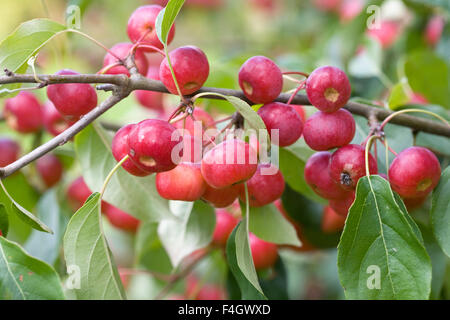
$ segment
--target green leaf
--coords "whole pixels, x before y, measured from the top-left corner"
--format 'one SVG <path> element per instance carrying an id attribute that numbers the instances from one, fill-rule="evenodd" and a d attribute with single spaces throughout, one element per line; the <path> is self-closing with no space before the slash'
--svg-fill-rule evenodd
<path id="1" fill-rule="evenodd" d="M 64 233 L 68 220 L 68 214 L 59 206 L 56 189 L 49 189 L 42 197 L 38 203 L 37 208 L 38 216 L 47 224 L 51 227 L 54 232 L 52 235 L 34 230 L 24 245 L 25 250 L 33 256 L 38 258 L 52 265 L 54 264 L 59 255 Z"/>
<path id="2" fill-rule="evenodd" d="M 251 207 L 250 210 L 249 225 L 250 231 L 260 238 L 266 241 L 278 244 L 301 246 L 301 243 L 297 236 L 296 230 L 291 223 L 287 221 L 275 206 L 274 204 L 261 207 Z"/>
<path id="3" fill-rule="evenodd" d="M 286 268 L 282 259 L 278 259 L 276 263 L 273 268 L 273 274 L 271 274 L 267 277 L 260 280 L 262 289 L 266 293 L 268 300 L 289 300 L 287 289 L 288 285 L 288 276 Z"/>
<path id="4" fill-rule="evenodd" d="M 226 254 L 229 267 L 241 291 L 241 298 L 245 300 L 263 300 L 267 299 L 264 294 L 260 286 L 253 262 L 249 244 L 246 220 L 245 219 L 239 223 L 228 238 L 226 249 Z"/>
<path id="5" fill-rule="evenodd" d="M 450 108 L 450 70 L 445 61 L 432 52 L 428 51 L 418 51 L 409 56 L 405 64 L 405 72 L 412 90 L 425 96 L 430 103 L 438 104 L 446 108 Z"/>
<path id="6" fill-rule="evenodd" d="M 447 167 L 442 174 L 440 181 L 437 187 L 434 189 L 432 197 L 432 206 L 430 216 L 432 229 L 438 243 L 446 255 L 450 258 L 450 201 L 449 203 L 450 195 L 450 167 Z"/>
<path id="7" fill-rule="evenodd" d="M 239 98 L 232 96 L 224 96 L 224 98 L 232 104 L 235 108 L 244 118 L 249 124 L 249 125 L 259 133 L 259 130 L 267 130 L 265 125 L 262 119 L 252 107 L 246 102 Z"/>
<path id="8" fill-rule="evenodd" d="M 400 82 L 395 85 L 392 89 L 388 100 L 388 104 L 390 108 L 390 109 L 395 110 L 399 107 L 403 106 L 408 103 L 410 99 L 409 98 L 404 83 Z"/>
<path id="9" fill-rule="evenodd" d="M 209 205 L 201 201 L 192 202 L 170 201 L 170 207 L 175 217 L 167 219 L 161 221 L 158 228 L 158 235 L 171 260 L 173 267 L 177 267 L 182 260 L 191 253 L 208 245 L 211 241 L 215 225 L 215 216 L 214 209 Z"/>
<path id="10" fill-rule="evenodd" d="M 173 24 L 185 1 L 186 0 L 170 0 L 166 6 L 159 14 L 155 22 L 156 32 L 159 39 L 165 46 L 167 45 L 168 35 L 171 28 Z"/>
<path id="11" fill-rule="evenodd" d="M 99 203 L 100 193 L 94 193 L 86 202 L 72 217 L 68 224 L 64 238 L 64 254 L 68 270 L 74 271 L 74 276 L 79 276 L 79 288 L 74 288 L 73 291 L 77 298 L 83 300 L 89 300 L 93 299 L 102 300 L 112 300 L 127 299 L 124 290 L 117 268 L 102 230 Z"/>
<path id="12" fill-rule="evenodd" d="M 53 21 L 46 19 L 34 19 L 23 23 L 11 34 L 0 43 L 0 70 L 7 69 L 10 71 L 21 73 L 25 72 L 27 67 L 27 61 L 33 56 L 51 39 L 58 34 L 66 30 L 65 26 Z M 10 89 L 18 88 L 20 86 L 14 85 L 8 85 L 4 86 L 0 86 L 0 91 L 5 88 Z"/>
<path id="13" fill-rule="evenodd" d="M 449 2 L 446 0 L 406 0 L 407 3 L 411 3 L 418 4 L 429 7 L 429 8 L 434 10 L 437 7 L 439 7 L 447 11 L 447 14 L 450 14 L 450 2 Z"/>
<path id="14" fill-rule="evenodd" d="M 143 178 L 133 176 L 127 172 L 123 168 L 119 168 L 110 181 L 103 197 L 104 200 L 132 215 L 144 221 L 157 221 L 172 216 L 168 205 L 168 201 L 161 198 L 157 192 L 155 185 L 155 175 Z M 83 176 L 87 184 L 92 191 L 99 191 L 108 174 L 117 163 L 111 152 L 111 144 L 112 138 L 110 134 L 97 126 L 89 126 L 75 137 L 75 148 L 82 170 Z"/>
<path id="15" fill-rule="evenodd" d="M 417 226 L 404 210 L 403 204 L 399 206 L 388 182 L 379 176 L 374 175 L 369 177 L 363 177 L 358 182 L 355 201 L 350 209 L 338 249 L 338 267 L 340 280 L 344 288 L 348 299 L 428 299 L 431 287 L 431 262 L 422 242 L 417 235 Z"/>
<path id="16" fill-rule="evenodd" d="M 8 233 L 9 229 L 9 221 L 8 214 L 4 205 L 0 203 L 0 231 L 3 237 L 6 237 Z"/>
<path id="17" fill-rule="evenodd" d="M 47 264 L 27 254 L 19 245 L 0 236 L 0 300 L 60 300 L 65 299 L 59 277 L 53 268 Z"/>

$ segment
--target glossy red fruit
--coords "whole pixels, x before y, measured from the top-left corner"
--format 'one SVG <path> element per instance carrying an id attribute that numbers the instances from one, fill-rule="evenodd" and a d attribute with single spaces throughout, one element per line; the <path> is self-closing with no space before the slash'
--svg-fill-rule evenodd
<path id="1" fill-rule="evenodd" d="M 305 180 L 315 193 L 324 198 L 329 199 L 340 199 L 344 198 L 348 193 L 343 189 L 331 178 L 329 170 L 329 164 L 331 156 L 330 152 L 325 151 L 316 153 L 309 158 L 307 162 L 304 170 L 304 174 Z"/>
<path id="2" fill-rule="evenodd" d="M 168 122 L 156 119 L 148 119 L 137 124 L 130 132 L 128 136 L 129 154 L 134 163 L 142 170 L 149 172 L 160 172 L 172 170 L 176 165 L 176 155 L 172 155 L 172 151 L 178 144 L 182 142 L 182 138 L 176 129 Z M 182 156 L 182 150 L 179 155 Z"/>
<path id="3" fill-rule="evenodd" d="M 45 185 L 49 188 L 53 186 L 58 183 L 61 179 L 63 172 L 63 166 L 59 158 L 52 154 L 47 154 L 39 158 L 36 162 L 36 167 L 39 174 Z"/>
<path id="4" fill-rule="evenodd" d="M 74 210 L 78 210 L 85 202 L 88 199 L 92 192 L 86 184 L 83 178 L 83 177 L 80 176 L 71 183 L 67 191 L 67 193 L 68 199 L 70 204 Z"/>
<path id="5" fill-rule="evenodd" d="M 204 178 L 208 185 L 215 188 L 224 188 L 247 180 L 253 176 L 257 168 L 257 155 L 255 150 L 242 140 L 234 139 L 228 139 L 219 144 L 207 152 L 204 156 L 201 163 L 201 171 Z"/>
<path id="6" fill-rule="evenodd" d="M 156 187 L 159 194 L 162 197 L 169 200 L 191 201 L 200 200 L 206 189 L 206 183 L 203 178 L 201 173 L 200 164 L 198 163 L 194 163 L 182 162 L 173 169 L 169 171 L 157 173 L 156 178 Z"/>
<path id="7" fill-rule="evenodd" d="M 401 151 L 392 162 L 388 173 L 390 182 L 393 190 L 397 192 L 402 198 L 420 198 L 425 196 L 435 188 L 439 181 L 441 173 L 441 169 L 439 161 L 435 155 L 428 149 L 421 147 L 411 147 Z"/>
<path id="8" fill-rule="evenodd" d="M 350 191 L 345 198 L 341 199 L 333 199 L 329 201 L 329 206 L 338 214 L 344 217 L 348 216 L 348 211 L 353 203 L 355 199 L 355 193 L 354 191 Z"/>
<path id="9" fill-rule="evenodd" d="M 367 31 L 368 36 L 374 39 L 379 42 L 382 48 L 386 49 L 392 46 L 401 34 L 401 27 L 399 23 L 394 21 L 382 21 L 379 28 L 375 27 L 372 28 Z"/>
<path id="10" fill-rule="evenodd" d="M 434 47 L 435 46 L 440 42 L 444 28 L 445 24 L 445 20 L 443 16 L 439 15 L 435 15 L 428 21 L 425 32 L 425 40 L 429 45 Z"/>
<path id="11" fill-rule="evenodd" d="M 248 99 L 257 104 L 270 103 L 278 97 L 281 92 L 283 84 L 283 79 L 281 70 L 273 61 L 266 57 L 262 56 L 255 56 L 248 59 L 241 67 L 239 73 L 239 84 L 245 95 Z"/>
<path id="12" fill-rule="evenodd" d="M 225 247 L 228 239 L 230 235 L 238 223 L 238 219 L 235 218 L 231 213 L 224 209 L 217 209 L 216 212 L 216 224 L 213 235 L 212 242 L 215 245 L 221 247 Z"/>
<path id="13" fill-rule="evenodd" d="M 43 112 L 40 103 L 33 94 L 27 91 L 21 91 L 17 96 L 5 100 L 5 106 L 3 110 L 3 115 L 9 127 L 21 133 L 29 133 L 39 131 L 43 124 Z"/>
<path id="14" fill-rule="evenodd" d="M 184 129 L 189 132 L 190 135 L 202 140 L 203 131 L 207 129 L 211 129 L 215 128 L 215 122 L 211 115 L 206 111 L 198 107 L 194 109 L 192 116 L 196 119 L 193 121 L 192 117 L 188 117 L 184 120 L 174 123 L 174 127 L 178 129 L 183 129 L 183 122 L 184 124 Z M 199 122 L 198 127 L 200 132 L 195 131 L 195 121 L 197 121 Z"/>
<path id="15" fill-rule="evenodd" d="M 332 113 L 327 113 L 319 111 L 309 117 L 304 126 L 303 133 L 305 141 L 310 148 L 317 151 L 324 151 L 347 145 L 353 140 L 355 133 L 356 126 L 355 125 L 355 121 L 351 113 L 344 109 L 340 109 Z"/>
<path id="16" fill-rule="evenodd" d="M 189 275 L 186 280 L 186 286 L 185 295 L 188 299 L 197 300 L 224 300 L 226 297 L 226 292 L 219 286 L 215 284 L 203 283 L 194 276 L 193 275 Z"/>
<path id="17" fill-rule="evenodd" d="M 139 227 L 140 221 L 134 217 L 129 214 L 110 204 L 104 201 L 102 203 L 102 210 L 112 225 L 122 230 L 132 232 L 136 232 L 137 228 Z"/>
<path id="18" fill-rule="evenodd" d="M 1 137 L 0 140 L 0 167 L 4 167 L 10 164 L 15 161 L 19 158 L 20 150 L 20 146 L 13 140 L 5 137 Z"/>
<path id="19" fill-rule="evenodd" d="M 158 92 L 143 90 L 136 90 L 134 93 L 139 103 L 146 108 L 160 112 L 164 111 L 163 97 L 162 93 Z M 150 66 L 147 71 L 146 78 L 154 80 L 160 80 L 159 75 L 159 67 Z"/>
<path id="20" fill-rule="evenodd" d="M 253 234 L 249 232 L 249 242 L 254 264 L 256 270 L 260 270 L 265 269 L 271 267 L 276 263 L 278 256 L 278 250 L 276 245 L 272 243 L 264 241 Z"/>
<path id="21" fill-rule="evenodd" d="M 428 104 L 429 102 L 424 96 L 418 93 L 414 92 L 411 96 L 409 102 L 411 104 L 419 104 L 425 105 L 423 104 Z"/>
<path id="22" fill-rule="evenodd" d="M 337 232 L 342 230 L 345 224 L 346 218 L 345 216 L 337 214 L 330 206 L 325 206 L 323 212 L 321 226 L 322 231 L 325 233 L 332 233 Z"/>
<path id="23" fill-rule="evenodd" d="M 403 201 L 408 211 L 412 211 L 421 207 L 422 207 L 425 202 L 426 202 L 427 196 L 423 196 L 425 197 L 413 198 L 403 198 Z"/>
<path id="24" fill-rule="evenodd" d="M 271 203 L 280 198 L 283 193 L 285 186 L 285 182 L 283 176 L 276 166 L 269 164 L 260 164 L 255 174 L 247 182 L 249 201 L 250 207 L 260 207 Z M 240 197 L 241 201 L 246 202 L 245 189 L 241 187 Z"/>
<path id="25" fill-rule="evenodd" d="M 365 148 L 359 145 L 351 144 L 340 148 L 332 154 L 329 165 L 330 175 L 335 182 L 339 183 L 342 188 L 349 190 L 356 188 L 357 183 L 360 178 L 366 175 L 365 156 Z M 370 174 L 378 174 L 377 162 L 373 156 L 369 152 L 369 170 Z"/>
<path id="26" fill-rule="evenodd" d="M 204 52 L 196 46 L 183 46 L 174 50 L 169 53 L 170 60 L 181 92 L 184 95 L 192 94 L 201 88 L 206 81 L 209 75 L 209 62 Z M 171 93 L 178 94 L 178 92 L 170 70 L 167 58 L 165 58 L 160 65 L 159 75 L 162 82 Z"/>
<path id="27" fill-rule="evenodd" d="M 311 104 L 321 111 L 326 112 L 334 112 L 343 107 L 348 101 L 351 95 L 351 86 L 348 78 L 344 71 L 336 67 L 330 66 L 323 66 L 314 70 L 306 80 L 306 93 Z"/>
<path id="28" fill-rule="evenodd" d="M 128 138 L 130 131 L 137 125 L 133 124 L 130 124 L 123 127 L 117 131 L 112 141 L 112 145 L 111 146 L 113 155 L 117 162 L 121 161 L 128 154 L 130 150 L 128 143 Z M 136 176 L 143 177 L 149 175 L 150 173 L 143 170 L 138 167 L 131 159 L 127 159 L 122 165 L 125 170 L 131 174 Z"/>
<path id="29" fill-rule="evenodd" d="M 365 0 L 343 0 L 340 5 L 338 10 L 341 22 L 347 22 L 351 21 L 357 16 L 361 13 L 364 8 L 365 4 Z"/>
<path id="30" fill-rule="evenodd" d="M 208 202 L 216 208 L 224 208 L 230 206 L 237 198 L 239 194 L 241 189 L 241 185 L 234 185 L 227 187 L 219 189 L 214 188 L 208 185 L 207 186 L 205 192 L 202 197 L 202 199 Z"/>
<path id="31" fill-rule="evenodd" d="M 63 117 L 55 107 L 51 101 L 47 101 L 44 105 L 43 112 L 43 117 L 44 125 L 46 129 L 51 135 L 56 136 L 60 134 L 70 127 L 74 123 Z"/>
<path id="32" fill-rule="evenodd" d="M 202 149 L 203 148 L 202 141 L 186 133 L 183 137 L 183 155 L 181 159 L 181 162 L 185 162 L 200 163 L 200 160 L 201 162 L 203 156 Z"/>
<path id="33" fill-rule="evenodd" d="M 115 45 L 109 50 L 121 59 L 124 60 L 128 55 L 133 46 L 133 44 L 127 42 L 123 42 Z M 147 71 L 148 67 L 148 63 L 144 53 L 140 48 L 135 51 L 135 63 L 139 73 L 145 75 Z M 106 71 L 105 74 L 124 74 L 130 76 L 128 69 L 124 66 L 120 65 L 111 68 Z M 103 68 L 119 62 L 117 58 L 108 52 L 104 58 L 103 64 Z"/>
<path id="34" fill-rule="evenodd" d="M 134 43 L 140 41 L 142 44 L 154 46 L 162 50 L 163 45 L 160 41 L 157 35 L 155 25 L 156 19 L 159 13 L 164 7 L 157 5 L 146 5 L 138 8 L 133 12 L 129 19 L 127 26 L 127 33 L 130 40 Z M 171 42 L 174 36 L 175 32 L 175 25 L 173 25 L 169 32 L 167 44 Z M 143 49 L 150 52 L 155 50 L 150 49 Z"/>
<path id="35" fill-rule="evenodd" d="M 97 95 L 95 89 L 90 84 L 72 83 L 66 83 L 64 84 L 52 84 L 47 87 L 47 95 L 58 111 L 63 115 L 76 119 L 87 113 L 97 106 Z M 56 73 L 56 75 L 77 75 L 80 73 L 65 69 Z"/>
<path id="36" fill-rule="evenodd" d="M 272 103 L 266 104 L 259 109 L 257 113 L 258 113 L 264 122 L 274 144 L 276 144 L 277 140 L 274 134 L 278 134 L 278 146 L 289 146 L 298 140 L 302 134 L 303 130 L 303 123 L 296 110 L 289 105 L 277 102 Z"/>
<path id="37" fill-rule="evenodd" d="M 291 107 L 293 107 L 299 115 L 303 123 L 305 123 L 307 119 L 307 116 L 305 111 L 304 106 L 300 105 L 291 105 Z"/>

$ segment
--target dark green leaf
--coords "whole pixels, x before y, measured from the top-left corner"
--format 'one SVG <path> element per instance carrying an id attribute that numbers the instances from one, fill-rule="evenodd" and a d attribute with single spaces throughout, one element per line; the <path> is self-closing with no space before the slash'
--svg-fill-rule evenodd
<path id="1" fill-rule="evenodd" d="M 6 238 L 9 230 L 9 219 L 8 214 L 4 205 L 2 204 L 0 204 L 0 229 L 1 235 Z"/>
<path id="2" fill-rule="evenodd" d="M 450 257 L 450 184 L 450 167 L 447 167 L 442 174 L 440 181 L 438 185 L 433 192 L 432 199 L 432 206 L 430 216 L 432 229 L 435 237 L 438 243 L 446 255 Z"/>

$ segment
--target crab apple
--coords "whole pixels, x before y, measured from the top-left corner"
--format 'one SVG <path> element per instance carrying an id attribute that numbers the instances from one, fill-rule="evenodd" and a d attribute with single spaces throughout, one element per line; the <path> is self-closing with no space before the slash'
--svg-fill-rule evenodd
<path id="1" fill-rule="evenodd" d="M 195 121 L 201 122 L 199 127 L 204 131 L 209 128 L 215 128 L 215 122 L 211 115 L 206 111 L 198 107 L 193 110 L 192 117 L 188 117 L 184 120 L 179 121 L 173 124 L 175 128 L 179 129 L 183 129 L 183 124 L 185 130 L 189 132 L 191 136 L 196 136 L 194 137 L 201 138 L 197 135 L 204 133 L 202 132 L 195 132 L 195 124 L 194 126 Z M 193 117 L 195 120 L 194 122 Z"/>
<path id="2" fill-rule="evenodd" d="M 207 283 L 203 283 L 195 276 L 191 274 L 187 277 L 186 282 L 185 296 L 189 299 L 198 300 L 224 300 L 226 297 L 226 292 L 219 286 L 215 284 Z"/>
<path id="3" fill-rule="evenodd" d="M 165 121 L 156 119 L 148 119 L 140 122 L 130 131 L 128 135 L 129 155 L 136 165 L 142 170 L 149 172 L 160 172 L 172 170 L 177 165 L 174 161 L 175 155 L 172 157 L 172 151 L 178 144 L 182 142 L 182 138 L 179 133 L 172 125 Z M 182 156 L 182 150 L 179 155 Z"/>
<path id="4" fill-rule="evenodd" d="M 309 76 L 306 81 L 306 93 L 311 104 L 321 111 L 326 112 L 335 112 L 347 103 L 351 95 L 351 86 L 348 78 L 344 71 L 334 66 L 323 66 L 314 70 Z"/>
<path id="5" fill-rule="evenodd" d="M 90 84 L 76 83 L 66 83 L 62 84 L 52 84 L 47 87 L 47 95 L 49 99 L 54 105 L 55 107 L 62 115 L 74 118 L 79 118 L 87 113 L 97 106 L 97 95 L 95 89 Z M 65 69 L 57 72 L 56 75 L 80 75 L 76 71 Z"/>
<path id="6" fill-rule="evenodd" d="M 434 15 L 428 22 L 426 27 L 425 34 L 425 40 L 427 44 L 434 47 L 438 44 L 441 38 L 444 29 L 445 23 L 444 17 L 439 15 Z"/>
<path id="7" fill-rule="evenodd" d="M 329 200 L 329 206 L 338 214 L 345 217 L 347 216 L 349 210 L 355 199 L 355 193 L 354 191 L 350 191 L 345 198 L 341 199 L 333 199 Z"/>
<path id="8" fill-rule="evenodd" d="M 36 97 L 32 93 L 25 91 L 21 91 L 17 96 L 5 100 L 5 106 L 3 110 L 3 115 L 9 127 L 21 133 L 29 133 L 39 131 L 43 124 L 43 112 L 40 104 Z"/>
<path id="9" fill-rule="evenodd" d="M 202 140 L 188 134 L 183 135 L 183 155 L 181 159 L 181 162 L 188 162 L 197 163 L 201 161 L 203 155 L 202 154 Z"/>
<path id="10" fill-rule="evenodd" d="M 204 52 L 196 46 L 184 46 L 173 50 L 169 54 L 170 59 L 181 93 L 184 95 L 192 94 L 201 88 L 206 81 L 209 75 L 209 62 Z M 178 94 L 178 92 L 170 70 L 167 58 L 165 58 L 160 65 L 159 75 L 162 82 L 171 93 Z"/>
<path id="11" fill-rule="evenodd" d="M 338 9 L 338 11 L 341 22 L 348 22 L 352 20 L 361 13 L 364 8 L 365 4 L 365 0 L 343 0 Z"/>
<path id="12" fill-rule="evenodd" d="M 365 157 L 365 148 L 359 145 L 350 144 L 340 148 L 332 154 L 329 165 L 330 175 L 335 182 L 339 183 L 342 188 L 349 190 L 356 188 L 358 180 L 366 174 Z M 369 152 L 368 162 L 369 160 L 369 174 L 377 174 L 377 161 Z"/>
<path id="13" fill-rule="evenodd" d="M 134 93 L 139 103 L 146 108 L 153 110 L 160 111 L 160 112 L 164 110 L 163 98 L 163 94 L 159 92 L 150 91 L 146 90 L 136 90 Z M 147 71 L 146 77 L 149 79 L 159 80 L 159 67 L 150 66 Z"/>
<path id="14" fill-rule="evenodd" d="M 346 145 L 350 143 L 354 137 L 356 128 L 355 121 L 351 113 L 344 109 L 340 109 L 332 113 L 327 113 L 319 111 L 309 117 L 304 126 L 303 133 L 305 141 L 310 148 L 317 151 L 323 151 L 328 150 Z"/>
<path id="15" fill-rule="evenodd" d="M 441 173 L 441 169 L 439 161 L 435 155 L 428 149 L 421 147 L 410 147 L 399 153 L 392 162 L 389 168 L 388 176 L 392 189 L 398 193 L 402 198 L 420 198 L 425 196 L 435 188 L 439 181 Z"/>
<path id="16" fill-rule="evenodd" d="M 225 247 L 228 239 L 230 235 L 238 223 L 238 219 L 237 219 L 229 212 L 225 209 L 216 209 L 216 224 L 213 235 L 212 239 L 212 243 L 217 246 L 221 247 Z"/>
<path id="17" fill-rule="evenodd" d="M 271 267 L 276 263 L 278 256 L 278 249 L 276 244 L 264 241 L 252 233 L 249 233 L 249 242 L 254 264 L 256 270 L 260 270 L 265 269 Z"/>
<path id="18" fill-rule="evenodd" d="M 338 9 L 341 4 L 342 0 L 314 0 L 313 2 L 314 6 L 320 10 L 328 12 L 329 11 L 335 11 Z"/>
<path id="19" fill-rule="evenodd" d="M 291 105 L 291 107 L 295 109 L 295 110 L 299 115 L 303 123 L 305 123 L 307 119 L 307 116 L 305 111 L 304 106 L 300 105 Z"/>
<path id="20" fill-rule="evenodd" d="M 394 21 L 389 21 L 385 20 L 387 21 L 382 21 L 379 27 L 375 27 L 368 29 L 367 33 L 369 37 L 374 39 L 379 42 L 382 48 L 386 49 L 392 46 L 397 39 L 401 33 L 401 27 L 399 23 Z"/>
<path id="21" fill-rule="evenodd" d="M 146 5 L 137 8 L 131 15 L 128 21 L 127 28 L 127 33 L 130 40 L 134 43 L 139 42 L 144 45 L 150 45 L 162 49 L 163 45 L 160 41 L 157 35 L 156 30 L 155 23 L 158 15 L 163 8 L 162 6 L 156 5 Z M 168 37 L 167 44 L 171 42 L 174 36 L 175 32 L 175 25 L 173 25 L 168 33 Z M 149 49 L 142 49 L 151 52 L 155 50 Z"/>
<path id="22" fill-rule="evenodd" d="M 71 183 L 67 190 L 67 196 L 70 204 L 74 210 L 78 210 L 85 202 L 88 199 L 92 192 L 86 184 L 82 176 L 80 176 Z"/>
<path id="23" fill-rule="evenodd" d="M 46 129 L 51 135 L 56 136 L 60 134 L 70 127 L 74 122 L 64 118 L 54 106 L 52 102 L 48 100 L 43 106 L 43 119 L 44 125 Z"/>
<path id="24" fill-rule="evenodd" d="M 63 172 L 63 166 L 59 158 L 52 154 L 47 154 L 39 158 L 36 162 L 36 167 L 39 174 L 42 179 L 47 187 L 49 188 L 53 186 L 58 183 L 61 179 Z"/>
<path id="25" fill-rule="evenodd" d="M 299 139 L 303 131 L 303 123 L 297 111 L 289 105 L 277 102 L 273 102 L 262 106 L 257 112 L 263 121 L 272 139 L 275 132 L 278 134 L 278 146 L 289 146 Z M 272 130 L 278 130 L 273 133 Z"/>
<path id="26" fill-rule="evenodd" d="M 425 105 L 423 104 L 428 104 L 429 102 L 424 96 L 416 92 L 413 92 L 410 98 L 409 103 L 412 104 L 419 104 Z"/>
<path id="27" fill-rule="evenodd" d="M 239 84 L 245 95 L 249 100 L 255 103 L 260 104 L 270 103 L 278 97 L 281 92 L 283 85 L 283 78 L 281 70 L 273 61 L 266 57 L 262 56 L 255 56 L 248 59 L 241 67 L 239 71 Z"/>
<path id="28" fill-rule="evenodd" d="M 137 219 L 129 214 L 110 204 L 102 200 L 102 210 L 111 224 L 117 228 L 126 231 L 132 232 L 136 232 L 137 229 L 141 221 Z"/>
<path id="29" fill-rule="evenodd" d="M 201 174 L 200 163 L 193 163 L 185 162 L 178 165 L 173 169 L 169 171 L 157 173 L 156 176 L 156 187 L 159 194 L 162 197 L 169 200 L 192 201 L 200 199 L 206 190 L 206 184 Z"/>
<path id="30" fill-rule="evenodd" d="M 337 214 L 330 206 L 325 206 L 323 210 L 323 212 L 321 224 L 321 228 L 324 233 L 333 233 L 342 230 L 345 224 L 346 218 L 345 216 Z"/>
<path id="31" fill-rule="evenodd" d="M 215 188 L 224 188 L 248 180 L 253 176 L 257 169 L 257 155 L 255 150 L 242 140 L 234 139 L 227 139 L 208 151 L 204 156 L 201 163 L 201 171 L 204 178 L 208 185 Z"/>
<path id="32" fill-rule="evenodd" d="M 348 193 L 343 189 L 331 178 L 329 170 L 329 164 L 331 156 L 331 153 L 327 151 L 316 153 L 309 158 L 305 166 L 304 172 L 304 176 L 305 180 L 315 193 L 324 198 L 329 199 L 340 199 L 344 198 Z"/>
<path id="33" fill-rule="evenodd" d="M 230 206 L 236 200 L 239 195 L 241 189 L 241 185 L 232 185 L 224 188 L 218 189 L 212 187 L 208 185 L 206 187 L 205 193 L 203 194 L 202 199 L 208 202 L 216 208 L 224 208 Z"/>
<path id="34" fill-rule="evenodd" d="M 127 57 L 131 50 L 133 46 L 133 44 L 126 42 L 121 42 L 123 43 L 118 43 L 109 50 L 116 55 L 114 56 L 108 52 L 104 58 L 103 64 L 103 68 L 119 62 L 115 56 L 123 60 Z M 134 58 L 136 66 L 139 73 L 145 75 L 147 71 L 148 67 L 148 63 L 145 55 L 141 49 L 136 49 Z M 122 65 L 112 67 L 105 72 L 105 74 L 124 74 L 130 76 L 128 69 Z"/>
<path id="35" fill-rule="evenodd" d="M 422 207 L 425 202 L 427 198 L 427 195 L 423 197 L 413 198 L 403 198 L 403 201 L 408 211 L 411 211 L 419 208 Z"/>
<path id="36" fill-rule="evenodd" d="M 280 198 L 283 193 L 285 186 L 285 182 L 283 176 L 277 167 L 271 164 L 260 164 L 255 174 L 247 182 L 249 205 L 252 207 L 260 207 L 271 203 Z M 244 203 L 246 199 L 245 193 L 245 189 L 241 187 L 240 198 Z"/>
<path id="37" fill-rule="evenodd" d="M 18 159 L 20 152 L 20 146 L 13 140 L 5 137 L 1 137 L 0 140 L 0 167 L 4 167 L 10 164 Z"/>
<path id="38" fill-rule="evenodd" d="M 130 124 L 123 127 L 117 131 L 112 141 L 111 149 L 112 147 L 112 153 L 114 157 L 118 162 L 122 160 L 126 156 L 127 156 L 130 150 L 128 143 L 128 137 L 130 132 L 135 126 L 135 124 Z M 136 166 L 136 164 L 130 159 L 126 159 L 122 164 L 122 166 L 126 171 L 135 176 L 143 177 L 149 175 L 150 173 L 143 170 Z"/>

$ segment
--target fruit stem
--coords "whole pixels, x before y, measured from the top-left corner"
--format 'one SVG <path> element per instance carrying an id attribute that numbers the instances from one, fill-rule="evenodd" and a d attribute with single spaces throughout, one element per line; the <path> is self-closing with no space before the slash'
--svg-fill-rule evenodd
<path id="1" fill-rule="evenodd" d="M 113 52 L 103 44 L 97 40 L 90 36 L 85 33 L 75 29 L 69 29 L 66 31 L 76 33 L 88 39 L 93 42 L 97 45 L 102 48 L 107 52 L 120 61 L 122 59 L 119 57 Z"/>
<path id="2" fill-rule="evenodd" d="M 164 57 L 166 57 L 166 53 L 162 50 L 154 46 L 150 45 L 148 45 L 138 44 L 135 48 L 134 50 L 141 48 L 146 49 L 150 49 L 155 51 L 159 53 Z"/>
<path id="3" fill-rule="evenodd" d="M 104 67 L 97 72 L 97 74 L 104 74 L 111 69 L 117 66 L 121 66 L 124 65 L 120 62 L 116 62 L 114 63 L 113 63 Z"/>
<path id="4" fill-rule="evenodd" d="M 228 121 L 233 119 L 233 116 L 229 116 L 229 117 L 224 118 L 216 121 L 209 126 L 210 127 L 208 128 L 213 127 L 220 123 Z"/>
<path id="5" fill-rule="evenodd" d="M 209 144 L 214 143 L 215 146 L 215 141 L 217 138 L 219 136 L 225 132 L 226 130 L 230 129 L 233 125 L 233 123 L 229 123 L 227 126 L 222 129 L 213 137 L 214 139 L 214 140 L 210 137 L 208 136 L 209 141 L 205 144 L 204 143 L 203 148 L 207 147 Z"/>
<path id="6" fill-rule="evenodd" d="M 369 163 L 369 154 L 373 140 L 380 139 L 380 137 L 376 135 L 372 135 L 368 140 L 366 145 L 365 148 L 365 160 L 366 176 L 370 176 Z"/>
<path id="7" fill-rule="evenodd" d="M 291 81 L 296 83 L 298 84 L 302 82 L 303 81 L 294 78 L 287 75 L 283 75 L 283 79 L 284 78 Z"/>
<path id="8" fill-rule="evenodd" d="M 406 113 L 416 112 L 419 113 L 424 113 L 435 117 L 440 120 L 445 124 L 450 127 L 448 121 L 439 115 L 430 111 L 418 109 L 405 109 L 396 112 L 387 117 L 381 124 L 380 126 L 380 130 L 383 130 L 384 126 L 391 120 L 398 115 Z"/>
<path id="9" fill-rule="evenodd" d="M 185 119 L 190 115 L 188 112 L 187 112 L 183 113 L 183 114 L 173 118 L 168 121 L 171 125 L 172 124 Z"/>
<path id="10" fill-rule="evenodd" d="M 102 199 L 107 186 L 109 182 L 114 174 L 127 159 L 128 161 L 129 155 L 127 155 L 121 159 L 113 168 L 109 173 L 106 178 L 100 191 L 99 203 Z"/>
<path id="11" fill-rule="evenodd" d="M 302 72 L 294 71 L 289 71 L 281 73 L 284 75 L 292 75 L 292 74 L 304 76 L 306 78 L 308 78 L 310 74 Z"/>
<path id="12" fill-rule="evenodd" d="M 303 80 L 292 94 L 288 101 L 287 100 L 287 105 L 290 105 L 292 101 L 295 97 L 299 91 L 305 88 L 305 84 L 306 82 L 304 81 Z"/>

